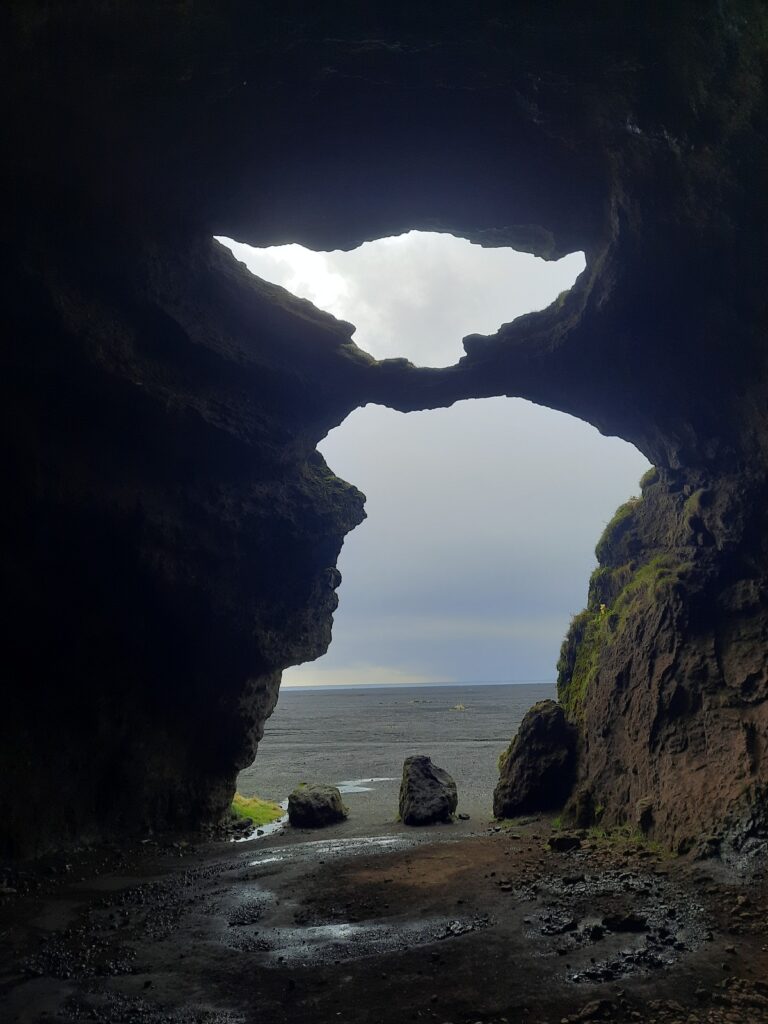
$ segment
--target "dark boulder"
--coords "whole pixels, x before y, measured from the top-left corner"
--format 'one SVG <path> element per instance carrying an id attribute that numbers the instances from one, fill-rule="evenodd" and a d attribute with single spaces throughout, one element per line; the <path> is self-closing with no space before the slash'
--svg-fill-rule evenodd
<path id="1" fill-rule="evenodd" d="M 567 721 L 562 707 L 553 700 L 537 702 L 526 714 L 515 737 L 500 761 L 500 778 L 494 792 L 494 815 L 498 818 L 507 818 L 562 807 L 571 792 L 575 777 L 577 736 L 575 727 Z"/>
<path id="2" fill-rule="evenodd" d="M 297 827 L 320 828 L 346 820 L 348 812 L 342 801 L 339 789 L 335 786 L 316 784 L 305 784 L 298 786 L 288 797 L 288 815 L 290 824 Z"/>
<path id="3" fill-rule="evenodd" d="M 405 759 L 399 801 L 400 817 L 405 825 L 419 826 L 451 821 L 457 806 L 457 790 L 454 780 L 445 770 L 434 765 L 427 755 L 416 755 Z"/>

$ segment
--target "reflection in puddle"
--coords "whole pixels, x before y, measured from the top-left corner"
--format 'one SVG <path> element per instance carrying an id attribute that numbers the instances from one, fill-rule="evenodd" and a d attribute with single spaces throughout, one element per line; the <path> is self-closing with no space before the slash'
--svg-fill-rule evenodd
<path id="1" fill-rule="evenodd" d="M 486 927 L 493 922 L 488 916 L 470 918 L 436 918 L 425 922 L 337 923 L 308 927 L 263 929 L 256 931 L 249 937 L 240 932 L 230 940 L 230 944 L 241 949 L 265 953 L 265 966 L 277 967 L 290 963 L 301 965 L 355 960 L 374 955 L 407 949 L 463 935 Z"/>
<path id="2" fill-rule="evenodd" d="M 338 783 L 338 788 L 341 794 L 346 794 L 370 792 L 373 788 L 372 784 L 398 781 L 393 777 L 375 777 L 365 779 L 345 780 Z"/>
<path id="3" fill-rule="evenodd" d="M 256 867 L 279 860 L 284 861 L 323 859 L 336 856 L 347 857 L 363 852 L 367 854 L 405 848 L 425 839 L 426 837 L 376 836 L 353 838 L 338 838 L 297 843 L 293 845 L 272 848 L 267 855 L 249 862 L 248 867 Z"/>

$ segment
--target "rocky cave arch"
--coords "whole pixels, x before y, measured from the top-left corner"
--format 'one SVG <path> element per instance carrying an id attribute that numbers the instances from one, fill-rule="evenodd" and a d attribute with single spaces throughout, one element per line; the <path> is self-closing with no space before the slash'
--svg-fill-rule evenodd
<path id="1" fill-rule="evenodd" d="M 588 607 L 563 649 L 561 689 L 581 734 L 580 778 L 616 821 L 639 801 L 649 801 L 658 838 L 677 844 L 730 821 L 736 841 L 759 828 L 767 779 L 765 476 L 766 192 L 765 8 L 752 0 L 654 9 L 586 4 L 575 23 L 569 5 L 443 4 L 439 17 L 425 8 L 219 4 L 198 0 L 184 8 L 30 3 L 10 10 L 6 130 L 12 132 L 7 223 L 15 260 L 3 281 L 3 449 L 7 491 L 2 511 L 7 684 L 0 730 L 0 846 L 18 854 L 77 837 L 214 820 L 228 805 L 237 768 L 250 759 L 285 666 L 316 656 L 328 642 L 340 543 L 361 517 L 360 493 L 330 473 L 314 446 L 351 409 L 370 401 L 405 410 L 439 407 L 465 397 L 516 395 L 571 413 L 634 443 L 659 468 L 639 504 L 623 511 L 606 536 Z M 589 266 L 562 304 L 516 320 L 492 337 L 467 337 L 465 358 L 446 370 L 416 369 L 403 360 L 374 361 L 353 344 L 348 326 L 250 277 L 210 240 L 215 233 L 263 244 L 297 240 L 316 248 L 347 247 L 413 227 L 440 229 L 546 256 L 584 249 Z"/>

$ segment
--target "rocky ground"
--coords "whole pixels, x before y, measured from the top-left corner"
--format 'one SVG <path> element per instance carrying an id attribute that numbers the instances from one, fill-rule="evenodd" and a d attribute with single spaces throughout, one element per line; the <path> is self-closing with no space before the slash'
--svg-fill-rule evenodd
<path id="1" fill-rule="evenodd" d="M 476 821 L 413 831 L 392 824 L 376 837 L 294 830 L 244 843 L 151 841 L 129 848 L 86 851 L 49 861 L 32 872 L 7 869 L 0 877 L 0 1018 L 3 1022 L 94 1021 L 133 1024 L 213 1024 L 431 1021 L 440 1024 L 544 1024 L 596 1020 L 699 1024 L 768 1022 L 768 889 L 764 878 L 734 880 L 718 861 L 671 857 L 629 836 L 563 832 L 548 820 L 535 819 L 510 827 L 476 828 Z"/>

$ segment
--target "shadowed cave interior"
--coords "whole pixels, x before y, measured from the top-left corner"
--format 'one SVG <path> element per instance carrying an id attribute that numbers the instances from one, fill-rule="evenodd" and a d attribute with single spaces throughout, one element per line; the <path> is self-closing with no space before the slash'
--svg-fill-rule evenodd
<path id="1" fill-rule="evenodd" d="M 316 445 L 356 409 L 372 403 L 403 412 L 444 408 L 467 399 L 517 397 L 570 414 L 634 445 L 654 466 L 599 539 L 586 608 L 577 608 L 558 660 L 559 710 L 532 718 L 503 766 L 506 793 L 550 771 L 553 728 L 569 742 L 562 820 L 639 833 L 663 878 L 642 873 L 643 853 L 625 852 L 635 880 L 598 923 L 619 945 L 617 926 L 641 929 L 629 903 L 652 885 L 647 934 L 683 957 L 647 980 L 648 949 L 633 948 L 641 978 L 625 998 L 608 977 L 583 976 L 610 1013 L 664 1021 L 682 1018 L 647 1000 L 682 998 L 694 1021 L 747 992 L 735 1018 L 760 1020 L 768 994 L 755 987 L 764 970 L 764 862 L 768 837 L 768 636 L 766 296 L 766 8 L 755 0 L 657 5 L 414 5 L 192 3 L 182 5 L 20 3 L 6 11 L 7 230 L 11 264 L 1 283 L 5 326 L 2 376 L 4 700 L 0 726 L 0 836 L 11 922 L 1 938 L 12 966 L 1 995 L 18 1020 L 49 1004 L 73 1021 L 86 1012 L 108 1019 L 163 1019 L 220 1021 L 364 1019 L 388 1001 L 388 982 L 363 970 L 324 965 L 327 990 L 271 968 L 279 948 L 198 942 L 179 893 L 198 883 L 213 909 L 206 928 L 236 929 L 212 888 L 224 876 L 245 900 L 255 867 L 205 859 L 156 898 L 151 976 L 135 975 L 100 929 L 97 888 L 78 896 L 64 868 L 42 883 L 17 865 L 111 843 L 145 881 L 169 861 L 142 861 L 134 837 L 195 835 L 226 820 L 238 771 L 252 761 L 285 669 L 316 658 L 328 648 L 342 540 L 363 518 L 363 495 L 328 468 Z M 463 340 L 464 354 L 452 367 L 418 367 L 400 358 L 374 359 L 354 344 L 351 326 L 250 275 L 213 237 L 235 238 L 258 248 L 295 242 L 325 252 L 412 230 L 437 231 L 554 260 L 582 250 L 588 266 L 561 302 Z M 545 833 L 520 831 L 430 847 L 423 860 L 344 866 L 318 916 L 325 928 L 343 889 L 350 907 L 363 890 L 380 910 L 391 877 L 393 907 L 413 906 L 414 879 L 431 886 L 429 921 L 455 897 L 439 864 L 453 851 L 468 879 L 508 866 L 517 909 L 504 917 L 490 888 L 450 935 L 435 1016 L 447 1020 L 442 991 L 465 1021 L 535 1013 L 547 1023 L 577 1012 L 570 979 L 551 966 L 579 954 L 588 973 L 591 945 L 524 959 L 540 986 L 524 992 L 509 957 L 528 957 L 522 891 L 553 864 L 542 942 L 597 942 L 581 909 L 561 940 L 554 907 L 587 854 L 617 873 L 626 855 L 549 847 Z M 431 997 L 399 948 L 400 1003 L 428 1016 Z M 82 933 L 104 952 L 107 1011 L 93 994 L 95 953 L 70 953 Z M 307 896 L 306 872 L 329 881 L 332 871 L 302 860 L 284 884 Z M 670 907 L 692 907 L 691 936 L 660 923 Z M 735 878 L 756 877 L 751 907 L 733 911 Z M 191 959 L 171 966 L 159 921 Z M 244 958 L 256 972 L 258 993 L 239 988 Z M 727 928 L 737 928 L 742 950 L 728 953 Z M 88 924 L 64 933 L 82 911 Z M 618 899 L 618 873 L 604 899 Z"/>

